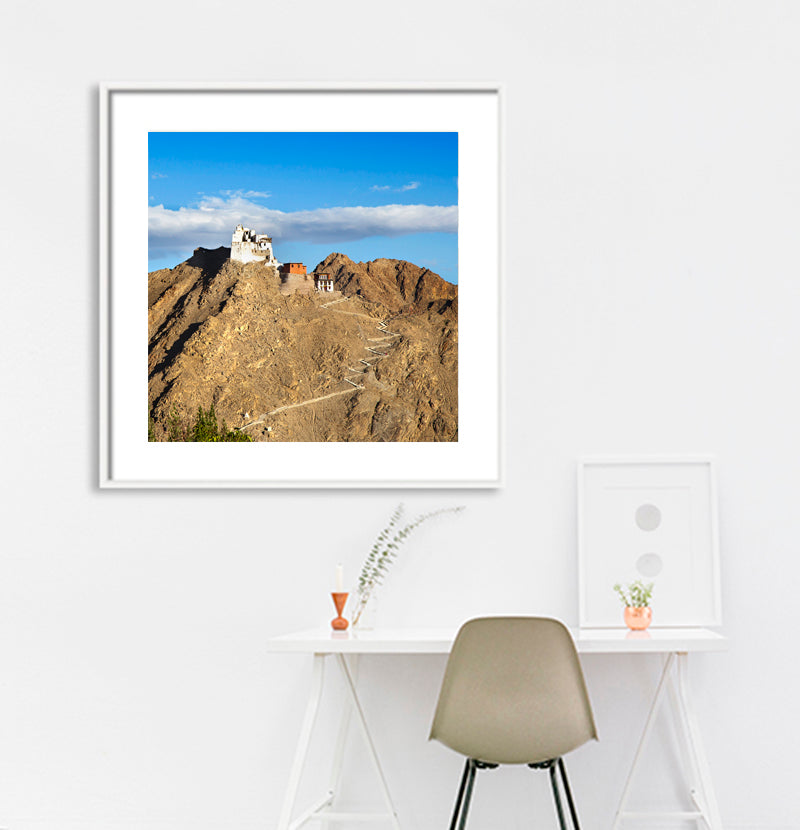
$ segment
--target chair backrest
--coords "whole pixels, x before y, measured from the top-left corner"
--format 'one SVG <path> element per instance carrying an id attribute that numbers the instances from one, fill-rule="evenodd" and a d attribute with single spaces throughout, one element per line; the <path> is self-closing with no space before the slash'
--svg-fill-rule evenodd
<path id="1" fill-rule="evenodd" d="M 430 736 L 465 756 L 493 763 L 534 763 L 558 757 L 597 737 L 592 711 L 573 639 L 564 624 L 554 619 L 533 617 L 491 617 L 469 620 L 459 631 L 449 657 Z"/>

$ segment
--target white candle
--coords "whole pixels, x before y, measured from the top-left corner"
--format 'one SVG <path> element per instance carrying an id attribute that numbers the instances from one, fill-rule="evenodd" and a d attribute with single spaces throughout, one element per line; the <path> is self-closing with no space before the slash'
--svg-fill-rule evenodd
<path id="1" fill-rule="evenodd" d="M 336 592 L 344 592 L 343 569 L 342 564 L 338 564 L 336 568 L 335 581 L 336 588 Z"/>

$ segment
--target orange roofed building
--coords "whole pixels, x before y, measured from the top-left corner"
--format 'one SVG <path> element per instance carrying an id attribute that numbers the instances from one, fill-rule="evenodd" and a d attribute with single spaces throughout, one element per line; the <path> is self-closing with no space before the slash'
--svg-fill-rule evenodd
<path id="1" fill-rule="evenodd" d="M 279 267 L 279 272 L 282 274 L 291 274 L 306 275 L 306 266 L 302 263 L 288 262 Z"/>

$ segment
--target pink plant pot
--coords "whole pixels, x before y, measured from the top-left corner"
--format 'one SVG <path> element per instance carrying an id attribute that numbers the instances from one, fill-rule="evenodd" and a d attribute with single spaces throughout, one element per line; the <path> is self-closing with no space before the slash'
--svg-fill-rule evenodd
<path id="1" fill-rule="evenodd" d="M 638 607 L 626 606 L 624 612 L 624 621 L 628 628 L 634 631 L 639 631 L 647 629 L 651 623 L 652 619 L 652 609 L 649 607 Z"/>

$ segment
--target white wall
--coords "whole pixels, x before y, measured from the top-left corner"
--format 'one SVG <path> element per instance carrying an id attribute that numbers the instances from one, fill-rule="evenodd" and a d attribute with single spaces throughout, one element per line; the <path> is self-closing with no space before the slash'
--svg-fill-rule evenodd
<path id="1" fill-rule="evenodd" d="M 411 3 L 404 8 L 352 0 L 332 4 L 282 3 L 269 6 L 271 44 L 228 49 L 229 3 L 49 3 L 33 1 L 4 9 L 2 170 L 3 294 L 3 540 L 0 549 L 0 827 L 16 830 L 245 830 L 275 826 L 310 674 L 305 658 L 266 654 L 265 638 L 329 619 L 329 582 L 338 559 L 353 575 L 375 533 L 401 496 L 413 511 L 464 502 L 466 514 L 423 531 L 404 553 L 381 602 L 385 622 L 448 623 L 487 610 L 549 613 L 577 621 L 574 464 L 578 454 L 712 451 L 719 461 L 725 626 L 731 652 L 695 659 L 694 687 L 726 828 L 799 828 L 795 778 L 800 678 L 792 647 L 798 578 L 800 447 L 798 221 L 800 210 L 800 6 L 791 2 L 513 2 Z M 506 346 L 508 471 L 504 491 L 475 493 L 311 492 L 97 492 L 96 482 L 97 83 L 102 80 L 327 80 L 499 80 L 507 85 Z M 443 661 L 378 658 L 363 665 L 364 696 L 407 829 L 446 827 L 460 761 L 426 739 Z M 602 740 L 575 753 L 571 772 L 587 828 L 608 828 L 656 666 L 622 657 L 585 661 Z M 475 805 L 474 827 L 514 828 L 552 819 L 544 782 L 513 770 L 486 777 Z M 32 224 L 58 234 L 59 248 L 36 260 L 19 241 Z M 658 800 L 674 795 L 669 762 L 655 759 L 648 788 Z M 344 786 L 352 794 L 361 767 L 356 756 Z M 299 37 L 304 62 L 292 62 Z"/>

